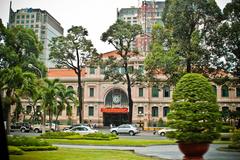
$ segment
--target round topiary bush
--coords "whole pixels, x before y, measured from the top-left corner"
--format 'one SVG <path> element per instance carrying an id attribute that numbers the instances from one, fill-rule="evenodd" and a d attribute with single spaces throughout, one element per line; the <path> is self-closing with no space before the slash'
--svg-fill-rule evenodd
<path id="1" fill-rule="evenodd" d="M 213 91 L 211 85 L 208 81 L 208 79 L 203 76 L 199 74 L 194 73 L 190 73 L 185 75 L 179 80 L 173 93 L 173 101 L 171 104 L 171 111 L 168 115 L 168 122 L 170 127 L 177 129 L 176 131 L 168 133 L 166 137 L 172 138 L 176 138 L 180 142 L 190 143 L 194 143 L 211 142 L 219 137 L 219 135 L 216 131 L 216 126 L 219 125 L 220 114 L 219 113 L 219 108 L 216 101 L 216 96 Z"/>

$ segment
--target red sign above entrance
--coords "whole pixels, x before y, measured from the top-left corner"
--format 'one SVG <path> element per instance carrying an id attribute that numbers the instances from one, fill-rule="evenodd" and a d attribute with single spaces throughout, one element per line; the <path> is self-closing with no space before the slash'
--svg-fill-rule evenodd
<path id="1" fill-rule="evenodd" d="M 108 113 L 128 113 L 128 108 L 101 108 L 101 112 Z"/>

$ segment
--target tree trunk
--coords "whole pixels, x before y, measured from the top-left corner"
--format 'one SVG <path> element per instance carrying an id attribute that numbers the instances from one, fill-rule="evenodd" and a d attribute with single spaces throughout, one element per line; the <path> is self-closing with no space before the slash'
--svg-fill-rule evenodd
<path id="1" fill-rule="evenodd" d="M 130 78 L 128 74 L 126 74 L 127 80 L 127 85 L 128 99 L 129 111 L 128 116 L 128 120 L 130 124 L 132 123 L 132 119 L 133 105 L 132 97 L 131 92 L 131 83 Z"/>
<path id="2" fill-rule="evenodd" d="M 77 74 L 78 78 L 78 93 L 79 107 L 79 123 L 82 123 L 82 105 L 83 107 L 82 100 L 82 92 L 81 77 L 81 70 L 78 70 Z"/>
<path id="3" fill-rule="evenodd" d="M 2 99 L 2 93 L 0 89 L 0 143 L 1 141 L 0 149 L 1 157 L 0 159 L 9 160 L 8 152 L 7 141 L 5 130 L 3 115 L 3 111 L 2 108 L 3 110 Z"/>
<path id="4" fill-rule="evenodd" d="M 42 134 L 46 133 L 45 132 L 45 128 L 46 116 L 46 112 L 44 108 L 43 112 L 42 123 Z"/>
<path id="5" fill-rule="evenodd" d="M 190 58 L 187 58 L 186 62 L 187 64 L 187 73 L 191 73 L 191 62 Z"/>

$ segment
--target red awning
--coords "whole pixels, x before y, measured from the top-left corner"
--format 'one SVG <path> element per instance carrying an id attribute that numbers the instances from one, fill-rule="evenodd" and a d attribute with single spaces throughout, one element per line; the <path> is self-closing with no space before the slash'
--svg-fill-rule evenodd
<path id="1" fill-rule="evenodd" d="M 128 113 L 128 108 L 101 108 L 101 112 L 108 113 Z"/>

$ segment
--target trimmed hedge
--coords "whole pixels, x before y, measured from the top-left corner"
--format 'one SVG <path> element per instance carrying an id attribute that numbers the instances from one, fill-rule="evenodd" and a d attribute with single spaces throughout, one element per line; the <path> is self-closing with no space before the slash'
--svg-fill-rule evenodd
<path id="1" fill-rule="evenodd" d="M 13 146 L 8 146 L 8 151 L 9 155 L 23 155 L 24 153 L 20 148 Z"/>
<path id="2" fill-rule="evenodd" d="M 40 137 L 40 138 L 51 139 L 68 139 L 75 140 L 79 139 L 92 140 L 111 140 L 118 139 L 118 136 L 114 134 L 105 134 L 100 132 L 96 133 L 92 133 L 84 135 L 81 135 L 77 133 L 71 132 L 49 132 L 44 134 L 43 133 Z"/>
<path id="3" fill-rule="evenodd" d="M 78 133 L 70 132 L 47 132 L 43 134 L 41 134 L 39 138 L 50 139 L 62 139 L 68 136 L 79 135 Z"/>
<path id="4" fill-rule="evenodd" d="M 19 146 L 20 149 L 24 151 L 44 151 L 49 150 L 47 151 L 52 150 L 56 150 L 59 148 L 55 146 Z"/>
<path id="5" fill-rule="evenodd" d="M 46 141 L 38 139 L 37 139 L 34 137 L 17 136 L 8 136 L 8 145 L 13 146 L 50 146 L 50 144 Z"/>

